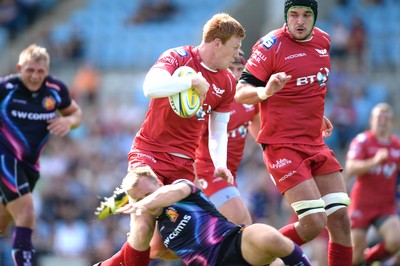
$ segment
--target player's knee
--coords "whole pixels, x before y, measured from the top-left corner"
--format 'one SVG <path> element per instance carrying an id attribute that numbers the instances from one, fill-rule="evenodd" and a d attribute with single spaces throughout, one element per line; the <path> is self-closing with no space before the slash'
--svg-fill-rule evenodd
<path id="1" fill-rule="evenodd" d="M 325 210 L 325 203 L 321 198 L 316 200 L 307 200 L 295 202 L 291 204 L 292 208 L 296 211 L 299 219 L 299 223 L 298 227 L 301 232 L 300 234 L 307 239 L 302 239 L 307 242 L 313 239 L 319 235 L 324 229 L 327 223 L 327 218 Z"/>
<path id="2" fill-rule="evenodd" d="M 304 233 L 300 233 L 300 234 L 305 242 L 308 242 L 319 236 L 321 233 L 325 228 L 327 224 L 327 218 L 325 214 L 325 213 L 320 212 L 322 213 L 316 213 L 305 217 L 299 220 L 299 224 L 298 226 L 299 230 L 303 232 Z"/>
<path id="3" fill-rule="evenodd" d="M 324 200 L 326 206 L 325 207 L 327 215 L 328 215 L 329 223 L 328 225 L 331 232 L 336 229 L 346 234 L 346 235 L 350 233 L 350 220 L 348 214 L 347 208 L 350 203 L 350 199 L 346 193 L 342 192 L 336 192 L 338 193 L 333 193 L 325 195 L 322 199 Z"/>
<path id="4" fill-rule="evenodd" d="M 326 195 L 322 197 L 322 199 L 325 203 L 325 209 L 328 216 L 342 209 L 347 209 L 350 203 L 350 199 L 347 193 L 341 192 L 337 192 L 335 193 L 331 193 Z M 342 210 L 341 213 L 345 213 Z"/>
<path id="5" fill-rule="evenodd" d="M 291 240 L 288 238 L 284 236 L 278 231 L 272 231 L 270 234 L 269 239 L 270 243 L 274 243 L 275 249 L 273 256 L 278 257 L 282 257 L 286 256 L 290 254 L 293 248 L 293 244 Z"/>
<path id="6" fill-rule="evenodd" d="M 324 213 L 325 213 L 325 203 L 322 199 L 319 199 L 315 200 L 304 200 L 295 202 L 291 204 L 291 206 L 297 214 L 299 220 L 303 218 L 311 215 L 314 217 L 316 216 L 313 214 Z"/>
<path id="7" fill-rule="evenodd" d="M 33 209 L 31 208 L 24 208 L 23 212 L 22 210 L 15 218 L 14 217 L 16 226 L 34 228 L 35 224 L 35 214 Z"/>

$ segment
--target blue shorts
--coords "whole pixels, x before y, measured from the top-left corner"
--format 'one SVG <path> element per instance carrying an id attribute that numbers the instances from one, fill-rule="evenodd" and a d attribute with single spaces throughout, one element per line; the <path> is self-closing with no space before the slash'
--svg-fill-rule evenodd
<path id="1" fill-rule="evenodd" d="M 2 202 L 4 206 L 8 203 L 24 195 L 32 192 L 40 176 L 38 172 L 35 171 L 30 168 L 25 166 L 19 161 L 15 158 L 1 154 L 0 157 L 0 197 Z"/>
<path id="2" fill-rule="evenodd" d="M 220 247 L 220 251 L 215 265 L 218 266 L 252 266 L 243 258 L 241 249 L 242 233 L 245 226 L 239 226 L 232 229 L 223 241 Z"/>

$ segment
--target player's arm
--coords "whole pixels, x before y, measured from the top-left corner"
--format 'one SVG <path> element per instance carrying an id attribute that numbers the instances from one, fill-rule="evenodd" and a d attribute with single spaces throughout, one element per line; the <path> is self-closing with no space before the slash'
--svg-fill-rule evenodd
<path id="1" fill-rule="evenodd" d="M 159 215 L 164 207 L 169 206 L 189 196 L 192 192 L 192 187 L 188 183 L 184 182 L 180 182 L 169 185 L 165 185 L 159 188 L 155 191 L 149 195 L 138 201 L 133 203 L 129 203 L 117 210 L 119 212 L 128 214 L 132 213 L 136 213 L 136 215 L 140 215 L 144 211 L 145 211 L 155 216 Z"/>
<path id="2" fill-rule="evenodd" d="M 144 81 L 143 87 L 144 95 L 149 98 L 158 98 L 167 97 L 171 95 L 175 94 L 188 89 L 192 87 L 195 88 L 197 92 L 203 99 L 209 87 L 209 84 L 201 74 L 202 73 L 197 73 L 191 76 L 181 76 L 183 77 L 172 76 L 167 70 L 160 68 L 152 68 L 147 74 Z"/>
<path id="3" fill-rule="evenodd" d="M 257 104 L 270 97 L 277 92 L 279 92 L 291 78 L 291 75 L 287 75 L 283 72 L 272 74 L 267 83 L 259 80 L 246 70 L 242 72 L 242 76 L 237 85 L 236 90 L 235 99 L 238 103 L 247 104 Z"/>
<path id="4" fill-rule="evenodd" d="M 260 115 L 258 112 L 254 117 L 252 122 L 251 123 L 248 128 L 249 130 L 250 135 L 256 140 L 259 132 L 260 130 Z"/>
<path id="5" fill-rule="evenodd" d="M 228 140 L 227 127 L 229 120 L 230 116 L 230 112 L 217 112 L 213 111 L 210 115 L 209 124 L 209 133 L 208 137 L 209 139 L 208 146 L 211 158 L 213 162 L 215 168 L 214 175 L 219 176 L 227 180 L 231 183 L 233 183 L 233 176 L 230 171 L 227 167 L 227 150 Z"/>
<path id="6" fill-rule="evenodd" d="M 51 133 L 56 135 L 59 136 L 65 136 L 69 131 L 70 130 L 75 128 L 79 126 L 81 122 L 82 116 L 82 111 L 78 104 L 77 105 L 76 101 L 72 100 L 70 105 L 64 109 L 60 109 L 59 112 L 62 116 L 59 116 L 54 119 L 48 121 L 48 129 Z"/>
<path id="7" fill-rule="evenodd" d="M 388 150 L 385 148 L 380 148 L 373 157 L 372 157 L 368 159 L 348 159 L 346 160 L 345 169 L 348 176 L 356 175 L 360 176 L 361 175 L 367 174 L 372 168 L 380 164 L 387 158 L 388 158 Z"/>

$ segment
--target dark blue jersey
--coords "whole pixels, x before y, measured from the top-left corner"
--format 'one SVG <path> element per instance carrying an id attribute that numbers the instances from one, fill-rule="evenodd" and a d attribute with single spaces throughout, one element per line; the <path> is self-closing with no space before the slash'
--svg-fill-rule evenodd
<path id="1" fill-rule="evenodd" d="M 0 79 L 0 153 L 8 156 L 12 156 L 35 171 L 39 171 L 39 157 L 49 137 L 48 125 L 47 121 L 56 117 L 58 109 L 63 109 L 67 107 L 71 104 L 71 99 L 67 88 L 65 84 L 59 80 L 50 76 L 46 77 L 40 89 L 36 92 L 29 91 L 24 85 L 18 75 L 11 75 Z"/>
<path id="2" fill-rule="evenodd" d="M 220 249 L 222 241 L 233 228 L 237 228 L 238 226 L 228 221 L 216 208 L 199 188 L 195 187 L 192 183 L 186 180 L 179 180 L 175 182 L 185 182 L 192 187 L 192 193 L 184 199 L 170 206 L 164 208 L 162 213 L 158 218 L 158 229 L 166 247 L 176 253 L 187 265 L 200 266 L 208 266 L 215 265 Z"/>

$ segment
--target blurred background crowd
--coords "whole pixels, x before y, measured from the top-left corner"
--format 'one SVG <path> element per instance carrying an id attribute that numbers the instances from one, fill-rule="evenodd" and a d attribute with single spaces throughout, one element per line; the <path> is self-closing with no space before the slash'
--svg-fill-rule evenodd
<path id="1" fill-rule="evenodd" d="M 18 53 L 31 42 L 47 47 L 51 57 L 51 73 L 67 83 L 73 96 L 83 109 L 83 124 L 64 138 L 52 137 L 41 161 L 42 175 L 34 194 L 38 220 L 33 240 L 41 265 L 91 265 L 114 254 L 125 241 L 129 223 L 129 218 L 121 215 L 98 221 L 93 213 L 102 197 L 111 195 L 114 188 L 119 185 L 127 170 L 127 155 L 133 138 L 143 121 L 148 101 L 143 95 L 141 86 L 145 73 L 162 51 L 168 48 L 188 44 L 197 45 L 201 39 L 201 26 L 216 12 L 227 12 L 240 21 L 248 32 L 242 48 L 248 56 L 254 42 L 269 31 L 283 25 L 283 5 L 281 0 L 194 0 L 190 1 L 182 0 L 0 0 L 0 76 L 15 72 Z M 351 139 L 359 132 L 367 127 L 370 108 L 378 102 L 387 101 L 395 108 L 396 117 L 400 118 L 400 107 L 395 100 L 399 98 L 400 59 L 400 0 L 325 0 L 320 2 L 317 25 L 332 36 L 332 64 L 326 104 L 326 114 L 334 125 L 334 133 L 327 141 L 341 162 Z M 238 176 L 239 187 L 252 213 L 254 221 L 266 222 L 279 228 L 291 216 L 265 170 L 260 149 L 250 138 Z M 12 266 L 10 259 L 10 235 L 0 239 L 0 266 Z M 318 252 L 311 248 L 309 256 L 317 258 Z M 400 120 L 396 120 L 395 129 L 399 128 Z M 154 262 L 159 265 L 168 263 Z"/>

